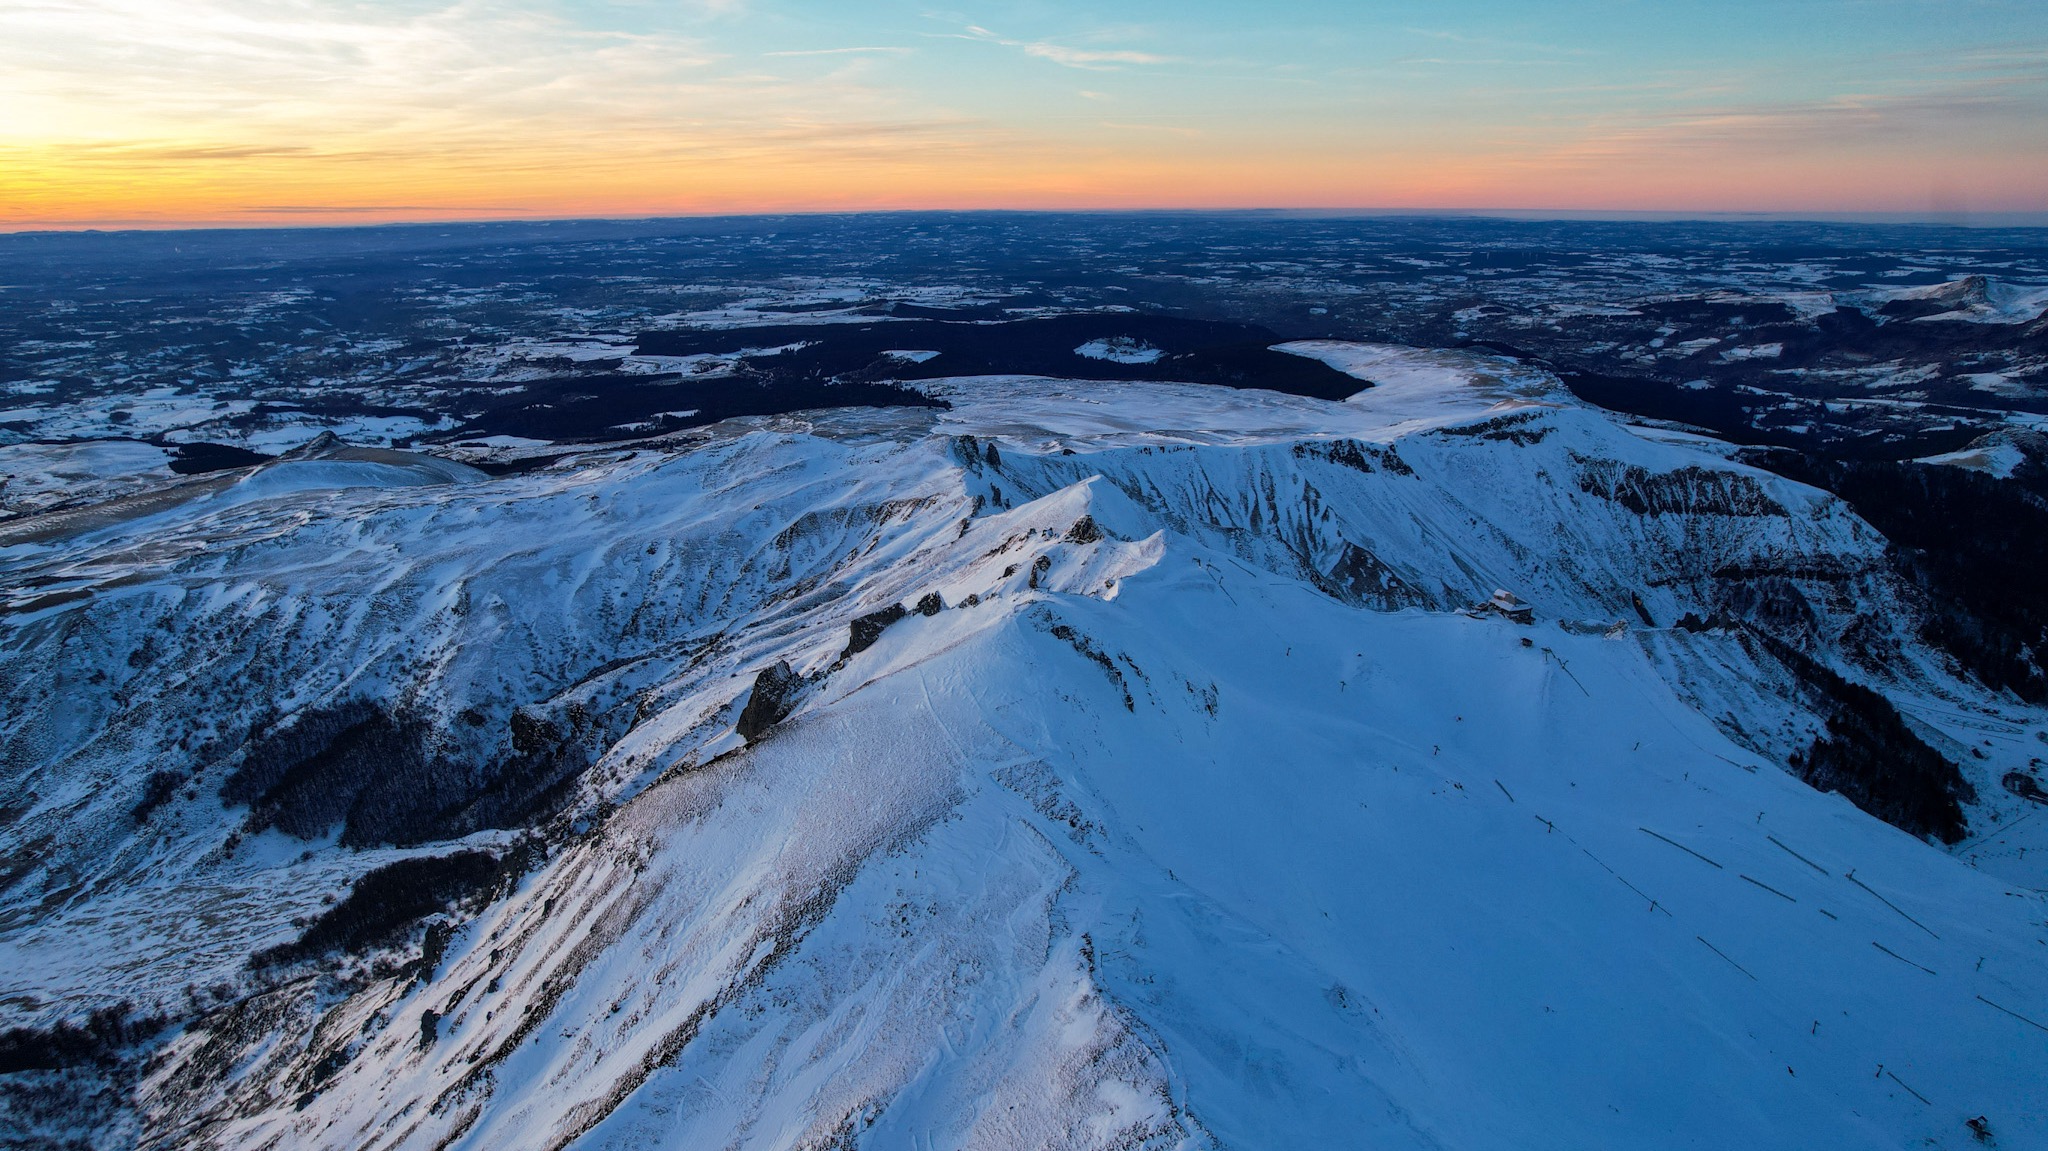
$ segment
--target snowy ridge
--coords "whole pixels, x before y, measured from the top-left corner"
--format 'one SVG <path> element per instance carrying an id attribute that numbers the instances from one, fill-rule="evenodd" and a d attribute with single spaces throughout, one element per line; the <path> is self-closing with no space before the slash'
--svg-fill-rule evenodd
<path id="1" fill-rule="evenodd" d="M 100 1139 L 182 1147 L 1530 1147 L 1970 1145 L 1963 1119 L 1985 1113 L 2006 1146 L 2048 1139 L 2048 999 L 2038 863 L 1967 864 L 1781 771 L 1824 720 L 1737 626 L 1673 628 L 1683 615 L 1761 620 L 1858 681 L 1881 686 L 1971 775 L 1973 826 L 2021 828 L 2027 802 L 2000 790 L 1989 766 L 2033 744 L 2045 718 L 1955 680 L 1913 637 L 1913 608 L 1877 562 L 1885 542 L 1831 498 L 1679 441 L 1641 437 L 1505 360 L 1329 344 L 1287 346 L 1378 382 L 1347 404 L 1210 388 L 1003 378 L 934 383 L 951 410 L 852 410 L 731 423 L 687 451 L 597 453 L 530 476 L 418 486 L 290 486 L 99 520 L 9 546 L 0 766 L 18 802 L 0 911 L 0 1001 L 25 1025 L 117 1000 L 172 1018 Z M 372 867 L 462 844 L 529 861 L 423 954 L 419 931 L 364 957 L 251 968 Z M 319 758 L 273 751 L 335 713 L 405 749 L 410 774 L 325 811 L 292 786 Z M 1535 606 L 1534 627 L 1458 614 L 1500 587 Z M 144 815 L 133 813 L 158 772 L 178 780 Z"/>
<path id="2" fill-rule="evenodd" d="M 1920 320 L 1953 321 L 1989 324 L 2023 324 L 2039 319 L 2048 307 L 2048 288 L 2011 283 L 1979 275 L 1928 286 L 1867 293 L 1876 301 L 1922 301 L 1947 306 L 1948 310 L 1925 316 Z"/>

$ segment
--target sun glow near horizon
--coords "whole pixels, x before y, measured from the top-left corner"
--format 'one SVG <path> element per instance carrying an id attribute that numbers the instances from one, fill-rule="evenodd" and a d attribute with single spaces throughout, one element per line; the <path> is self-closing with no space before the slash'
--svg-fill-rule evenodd
<path id="1" fill-rule="evenodd" d="M 1299 3 L 1282 15 L 1238 3 L 1126 4 L 1113 15 L 1071 4 L 1002 4 L 954 15 L 908 5 L 716 2 L 653 4 L 447 0 L 0 0 L 0 228 L 255 224 L 913 208 L 1380 207 L 1935 213 L 2048 211 L 2048 13 L 2038 6 L 1979 1 L 1940 9 L 1891 0 L 1657 5 L 1586 0 L 1546 6 Z"/>

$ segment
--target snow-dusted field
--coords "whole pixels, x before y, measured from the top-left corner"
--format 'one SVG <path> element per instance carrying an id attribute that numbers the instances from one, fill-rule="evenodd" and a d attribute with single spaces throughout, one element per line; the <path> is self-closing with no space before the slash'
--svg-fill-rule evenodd
<path id="1" fill-rule="evenodd" d="M 113 1107 L 36 1128 L 156 1147 L 771 1148 L 867 1147 L 1966 1148 L 1981 1114 L 2003 1148 L 2048 1144 L 2048 822 L 1996 777 L 2039 751 L 2048 717 L 1959 681 L 1914 637 L 1913 608 L 1880 561 L 1884 540 L 1828 495 L 1737 464 L 1695 437 L 1625 427 L 1511 360 L 1326 342 L 1286 346 L 1381 384 L 1343 403 L 1187 386 L 981 377 L 927 385 L 953 408 L 840 411 L 728 422 L 671 450 L 595 452 L 509 479 L 391 458 L 284 462 L 182 502 L 137 505 L 5 546 L 0 715 L 10 871 L 0 892 L 0 999 L 7 1021 L 42 1026 L 118 1000 L 169 1018 Z M 463 846 L 510 852 L 526 833 L 510 822 L 447 817 L 412 847 L 343 847 L 369 809 L 349 808 L 320 836 L 257 827 L 218 794 L 260 729 L 353 700 L 390 708 L 476 781 L 539 724 L 589 755 L 560 802 L 529 822 L 536 860 L 420 963 L 421 931 L 374 956 L 251 968 L 373 866 Z M 1956 851 L 1913 837 L 1786 772 L 1824 722 L 1791 675 L 1734 627 L 1676 628 L 1764 595 L 1809 612 L 1815 657 L 1886 694 L 1977 789 Z M 1500 589 L 1531 604 L 1533 625 L 1470 609 Z M 143 817 L 132 813 L 152 772 L 176 773 L 175 791 Z"/>

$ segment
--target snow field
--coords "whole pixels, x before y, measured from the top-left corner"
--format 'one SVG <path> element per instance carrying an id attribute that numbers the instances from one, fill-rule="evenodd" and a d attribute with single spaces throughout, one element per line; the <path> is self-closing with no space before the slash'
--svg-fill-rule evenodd
<path id="1" fill-rule="evenodd" d="M 610 454 L 507 480 L 441 486 L 259 491 L 231 509 L 199 502 L 41 546 L 15 568 L 86 592 L 10 619 L 7 739 L 40 748 L 20 828 L 78 827 L 23 884 L 49 908 L 0 930 L 25 1019 L 110 989 L 146 1000 L 193 978 L 240 979 L 237 956 L 291 936 L 283 917 L 224 917 L 206 956 L 153 954 L 146 929 L 96 950 L 107 917 L 173 914 L 150 875 L 188 874 L 253 909 L 289 885 L 334 885 L 393 856 L 263 834 L 230 851 L 216 790 L 224 750 L 175 735 L 199 698 L 226 747 L 260 710 L 389 697 L 439 718 L 454 749 L 486 756 L 515 706 L 586 717 L 597 754 L 543 867 L 459 931 L 431 977 L 278 990 L 286 1026 L 236 1049 L 226 1077 L 193 1087 L 210 1034 L 176 1035 L 143 1087 L 169 1142 L 222 1147 L 1546 1147 L 1971 1145 L 1962 1120 L 1983 1113 L 2007 1147 L 2048 1141 L 2044 897 L 1910 837 L 1781 771 L 1815 721 L 1731 633 L 1669 630 L 1729 566 L 1788 572 L 1817 615 L 1823 652 L 1863 616 L 1900 642 L 1890 686 L 1940 732 L 2001 704 L 1943 677 L 1875 563 L 1882 541 L 1834 501 L 1673 438 L 1644 439 L 1491 362 L 1320 346 L 1383 384 L 1345 405 L 1203 388 L 1009 379 L 936 383 L 953 410 L 740 421 L 686 455 Z M 757 674 L 782 660 L 806 678 L 787 717 L 751 746 L 733 729 Z M 204 785 L 137 832 L 131 780 L 169 763 Z M 845 652 L 854 618 L 937 593 L 944 609 L 899 619 L 866 651 Z M 1534 628 L 1454 614 L 1500 586 L 1536 606 Z"/>

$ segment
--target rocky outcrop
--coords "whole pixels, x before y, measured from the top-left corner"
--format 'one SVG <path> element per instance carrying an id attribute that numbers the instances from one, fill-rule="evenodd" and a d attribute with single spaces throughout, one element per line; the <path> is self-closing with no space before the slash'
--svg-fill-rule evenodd
<path id="1" fill-rule="evenodd" d="M 887 628 L 907 617 L 909 613 L 901 604 L 892 604 L 888 607 L 857 617 L 850 626 L 848 641 L 840 658 L 848 658 L 872 647 Z"/>
<path id="2" fill-rule="evenodd" d="M 1693 466 L 1656 474 L 1641 466 L 1615 461 L 1577 457 L 1578 485 L 1583 492 L 1617 503 L 1640 516 L 1678 515 L 1689 516 L 1784 517 L 1787 510 L 1767 493 L 1756 478 L 1734 471 Z"/>
<path id="3" fill-rule="evenodd" d="M 757 675 L 745 705 L 735 724 L 735 731 L 749 743 L 757 741 L 792 712 L 797 704 L 805 681 L 786 661 L 779 661 Z"/>

